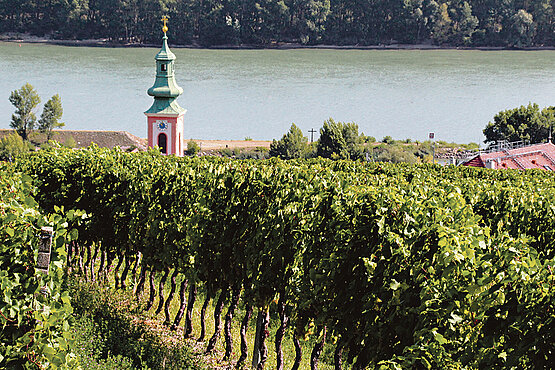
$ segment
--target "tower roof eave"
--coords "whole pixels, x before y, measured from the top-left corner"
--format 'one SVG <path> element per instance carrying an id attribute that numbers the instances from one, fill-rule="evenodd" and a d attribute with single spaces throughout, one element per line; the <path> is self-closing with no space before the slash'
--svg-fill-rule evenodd
<path id="1" fill-rule="evenodd" d="M 153 104 L 148 110 L 144 112 L 147 115 L 155 115 L 166 116 L 164 115 L 173 116 L 178 116 L 183 114 L 187 111 L 179 105 L 175 99 L 170 100 L 164 99 L 155 99 Z"/>

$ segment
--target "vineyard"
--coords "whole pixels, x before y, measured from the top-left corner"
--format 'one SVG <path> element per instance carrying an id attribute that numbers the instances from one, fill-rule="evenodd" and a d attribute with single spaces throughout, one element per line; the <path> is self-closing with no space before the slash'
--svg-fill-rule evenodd
<path id="1" fill-rule="evenodd" d="M 200 336 L 208 353 L 213 351 L 218 341 L 225 341 L 224 357 L 240 368 L 252 363 L 247 343 L 254 342 L 257 368 L 284 367 L 282 341 L 289 336 L 296 350 L 294 369 L 299 368 L 302 357 L 310 357 L 310 368 L 317 368 L 324 345 L 333 347 L 334 368 L 550 368 L 554 360 L 555 334 L 554 310 L 555 176 L 548 172 L 496 171 L 468 168 L 374 164 L 346 161 L 310 160 L 288 161 L 244 161 L 213 158 L 182 158 L 162 156 L 155 152 L 133 153 L 92 147 L 86 150 L 43 149 L 2 168 L 2 205 L 0 322 L 4 328 L 0 337 L 0 367 L 12 361 L 71 364 L 63 320 L 38 317 L 38 312 L 71 314 L 70 301 L 60 285 L 64 271 L 74 271 L 89 280 L 105 280 L 111 270 L 115 289 L 130 290 L 137 297 L 147 297 L 143 309 L 165 315 L 165 325 L 172 329 L 184 324 L 184 337 Z M 55 228 L 55 247 L 48 300 L 35 292 L 46 283 L 34 271 L 33 239 L 39 227 L 47 224 Z M 200 333 L 193 333 L 192 308 L 199 297 L 203 297 Z M 239 343 L 234 343 L 231 332 L 235 314 L 242 312 Z M 209 335 L 204 323 L 209 302 L 213 302 L 214 331 Z M 268 346 L 269 322 L 277 322 L 273 348 Z M 302 353 L 301 339 L 315 338 L 310 353 Z M 176 295 L 180 309 L 172 316 L 169 307 Z M 56 309 L 40 310 L 32 307 L 37 301 Z M 266 363 L 271 350 L 275 351 L 276 364 Z M 257 322 L 256 331 L 248 330 L 250 321 Z M 164 285 L 172 286 L 164 298 Z"/>
<path id="2" fill-rule="evenodd" d="M 0 221 L 1 225 L 0 242 L 0 322 L 2 329 L 0 333 L 0 367 L 20 369 L 24 366 L 35 368 L 41 363 L 47 362 L 55 366 L 65 364 L 71 365 L 75 363 L 71 355 L 71 336 L 68 331 L 69 323 L 68 319 L 72 312 L 69 295 L 62 287 L 64 276 L 63 266 L 66 259 L 66 245 L 76 234 L 67 232 L 68 223 L 80 215 L 72 210 L 64 215 L 55 212 L 47 216 L 37 210 L 37 202 L 30 196 L 33 188 L 31 177 L 13 172 L 13 167 L 0 164 Z M 38 249 L 39 239 L 42 226 L 52 226 L 55 232 L 52 245 L 49 274 L 35 271 Z"/>

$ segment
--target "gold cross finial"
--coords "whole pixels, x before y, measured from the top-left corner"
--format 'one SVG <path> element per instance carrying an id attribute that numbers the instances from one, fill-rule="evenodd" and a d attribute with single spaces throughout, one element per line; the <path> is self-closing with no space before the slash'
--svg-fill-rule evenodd
<path id="1" fill-rule="evenodd" d="M 165 15 L 164 15 L 161 20 L 163 21 L 163 27 L 162 29 L 164 33 L 166 33 L 168 29 L 167 24 L 166 24 L 168 20 L 168 17 Z"/>

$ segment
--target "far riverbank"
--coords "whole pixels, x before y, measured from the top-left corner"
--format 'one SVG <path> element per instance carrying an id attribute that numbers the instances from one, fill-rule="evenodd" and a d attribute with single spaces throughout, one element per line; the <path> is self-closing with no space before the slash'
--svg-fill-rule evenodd
<path id="1" fill-rule="evenodd" d="M 526 47 L 522 48 L 514 47 L 499 47 L 493 46 L 471 47 L 467 47 L 444 45 L 434 45 L 430 43 L 408 44 L 398 44 L 394 43 L 390 44 L 368 45 L 330 45 L 326 44 L 312 45 L 305 45 L 298 43 L 293 43 L 278 42 L 265 45 L 251 45 L 247 44 L 237 45 L 218 45 L 207 47 L 196 44 L 179 45 L 170 43 L 171 48 L 205 49 L 210 50 L 262 50 L 267 49 L 288 50 L 292 49 L 341 50 L 470 50 L 493 51 L 507 50 L 528 51 L 555 50 L 555 47 Z M 127 43 L 115 42 L 108 39 L 63 40 L 35 36 L 28 34 L 7 33 L 0 35 L 0 42 L 22 43 L 33 44 L 45 44 L 76 47 L 82 46 L 87 47 L 126 48 L 154 48 L 159 47 L 159 44 L 142 43 Z"/>

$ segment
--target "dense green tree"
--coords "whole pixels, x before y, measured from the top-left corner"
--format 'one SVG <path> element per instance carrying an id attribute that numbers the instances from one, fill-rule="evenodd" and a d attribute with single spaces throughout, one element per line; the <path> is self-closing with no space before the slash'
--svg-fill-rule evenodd
<path id="1" fill-rule="evenodd" d="M 548 138 L 550 129 L 555 123 L 554 114 L 555 108 L 551 107 L 541 110 L 537 104 L 530 103 L 528 106 L 522 106 L 513 109 L 502 111 L 495 115 L 493 122 L 489 122 L 483 132 L 486 138 L 485 143 L 497 142 L 503 140 L 512 141 L 517 141 L 521 140 L 536 143 L 544 141 Z"/>
<path id="2" fill-rule="evenodd" d="M 364 136 L 359 134 L 358 129 L 358 125 L 351 123 L 336 122 L 331 118 L 323 122 L 323 126 L 320 130 L 320 137 L 317 143 L 316 150 L 316 155 L 324 158 L 341 159 L 350 159 L 354 160 L 362 158 L 363 152 L 363 146 Z"/>
<path id="3" fill-rule="evenodd" d="M 511 41 L 517 46 L 524 46 L 532 44 L 532 41 L 535 35 L 536 29 L 536 25 L 533 19 L 532 15 L 523 9 L 519 9 L 511 18 L 512 26 L 511 28 L 512 32 L 512 36 Z"/>
<path id="4" fill-rule="evenodd" d="M 343 123 L 342 132 L 346 145 L 346 150 L 348 154 L 348 158 L 354 160 L 359 159 L 363 157 L 363 146 L 365 135 L 359 134 L 358 125 L 352 122 L 348 123 Z"/>
<path id="5" fill-rule="evenodd" d="M 532 3 L 529 11 L 532 15 L 533 19 L 536 24 L 536 31 L 534 43 L 539 45 L 543 44 L 548 45 L 555 45 L 555 13 L 554 9 L 555 3 L 551 0 L 539 0 Z"/>
<path id="6" fill-rule="evenodd" d="M 477 17 L 473 15 L 471 5 L 466 1 L 458 1 L 456 7 L 456 9 L 453 13 L 453 17 L 451 17 L 455 20 L 454 29 L 454 34 L 452 39 L 451 39 L 454 44 L 470 45 L 472 37 L 479 23 Z"/>
<path id="7" fill-rule="evenodd" d="M 270 146 L 269 155 L 272 157 L 278 157 L 282 159 L 289 159 L 302 158 L 306 157 L 309 152 L 309 147 L 308 140 L 301 131 L 293 122 L 290 129 L 279 141 L 273 140 Z"/>
<path id="8" fill-rule="evenodd" d="M 313 43 L 318 42 L 325 29 L 325 22 L 330 11 L 330 0 L 288 0 L 289 6 L 291 10 L 291 29 L 292 35 L 304 44 Z"/>
<path id="9" fill-rule="evenodd" d="M 39 124 L 38 129 L 42 132 L 46 134 L 47 140 L 52 139 L 53 135 L 53 129 L 65 126 L 64 123 L 59 121 L 63 114 L 63 110 L 60 97 L 57 93 L 49 100 L 47 102 L 44 107 L 40 118 L 38 122 Z"/>
<path id="10" fill-rule="evenodd" d="M 401 41 L 412 43 L 421 41 L 423 35 L 425 34 L 426 26 L 430 20 L 429 14 L 425 14 L 425 5 L 423 0 L 405 0 L 403 6 L 403 17 L 406 19 L 404 37 Z"/>
<path id="11" fill-rule="evenodd" d="M 24 140 L 27 140 L 29 134 L 36 124 L 36 117 L 35 112 L 37 107 L 40 102 L 40 98 L 33 86 L 27 83 L 18 90 L 12 91 L 9 100 L 16 108 L 16 112 L 12 116 L 12 120 L 10 124 Z"/>
<path id="12" fill-rule="evenodd" d="M 343 136 L 341 122 L 336 122 L 331 118 L 324 122 L 323 126 L 320 130 L 320 137 L 317 143 L 317 156 L 325 158 L 347 158 L 346 142 Z"/>
<path id="13" fill-rule="evenodd" d="M 449 14 L 448 7 L 448 3 L 442 3 L 439 8 L 436 22 L 434 22 L 433 33 L 433 38 L 437 43 L 441 44 L 446 43 L 449 39 L 452 27 L 452 21 Z"/>

